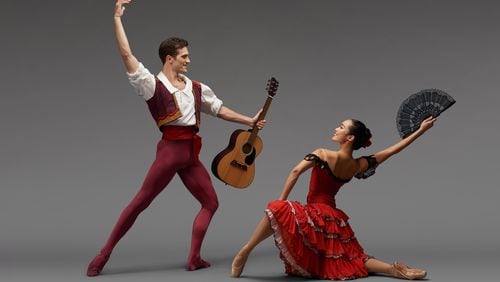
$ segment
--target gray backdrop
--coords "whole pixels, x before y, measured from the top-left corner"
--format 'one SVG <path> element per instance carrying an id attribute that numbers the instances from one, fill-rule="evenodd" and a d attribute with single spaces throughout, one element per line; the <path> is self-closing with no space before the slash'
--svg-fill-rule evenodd
<path id="1" fill-rule="evenodd" d="M 208 84 L 228 107 L 251 116 L 264 104 L 266 79 L 276 75 L 281 85 L 267 117 L 269 124 L 261 134 L 265 148 L 257 160 L 256 179 L 247 190 L 235 190 L 212 178 L 221 204 L 207 235 L 201 254 L 214 265 L 211 269 L 188 273 L 182 269 L 188 252 L 192 220 L 199 207 L 177 177 L 149 207 L 118 246 L 100 281 L 230 281 L 227 275 L 232 257 L 248 238 L 262 215 L 267 202 L 278 197 L 289 170 L 306 154 L 319 147 L 337 149 L 329 140 L 333 130 L 342 120 L 353 117 L 365 121 L 374 134 L 373 145 L 357 154 L 371 154 L 399 140 L 395 123 L 396 110 L 406 97 L 424 88 L 439 88 L 451 94 L 457 101 L 424 137 L 380 167 L 375 176 L 365 181 L 352 181 L 338 194 L 338 206 L 348 214 L 359 239 L 368 253 L 389 261 L 398 259 L 429 270 L 431 281 L 493 281 L 499 261 L 498 175 L 498 109 L 500 26 L 498 1 L 289 1 L 281 0 L 225 1 L 136 1 L 126 9 L 123 20 L 134 53 L 154 73 L 162 67 L 156 53 L 159 42 L 170 35 L 188 38 L 192 61 L 188 76 Z M 115 42 L 113 30 L 113 1 L 5 1 L 0 8 L 1 61 L 0 145 L 0 281 L 76 281 L 89 279 L 83 275 L 88 263 L 103 244 L 122 209 L 136 193 L 155 154 L 155 146 L 160 137 L 145 104 L 129 85 Z M 248 263 L 243 280 L 272 281 L 287 280 L 271 239 L 258 248 Z M 204 115 L 202 123 L 203 148 L 201 158 L 208 168 L 215 154 L 226 147 L 230 133 L 241 126 Z M 304 202 L 309 176 L 306 172 L 298 182 L 290 198 Z M 387 281 L 377 275 L 368 281 Z"/>

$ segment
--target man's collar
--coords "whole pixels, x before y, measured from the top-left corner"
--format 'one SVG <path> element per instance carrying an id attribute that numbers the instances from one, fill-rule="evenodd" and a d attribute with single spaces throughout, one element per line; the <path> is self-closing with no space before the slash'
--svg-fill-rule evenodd
<path id="1" fill-rule="evenodd" d="M 162 82 L 169 92 L 173 94 L 174 93 L 178 91 L 181 91 L 187 93 L 192 92 L 192 81 L 186 76 L 182 74 L 178 75 L 183 79 L 184 79 L 186 85 L 184 89 L 178 89 L 172 85 L 172 84 L 161 70 L 156 77 Z"/>

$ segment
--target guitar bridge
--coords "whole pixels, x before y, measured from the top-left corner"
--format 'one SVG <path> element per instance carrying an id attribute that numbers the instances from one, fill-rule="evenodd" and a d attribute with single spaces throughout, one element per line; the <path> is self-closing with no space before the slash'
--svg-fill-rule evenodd
<path id="1" fill-rule="evenodd" d="M 232 163 L 231 164 L 232 166 L 242 170 L 247 171 L 247 165 L 241 163 L 235 160 L 234 160 L 230 162 Z"/>

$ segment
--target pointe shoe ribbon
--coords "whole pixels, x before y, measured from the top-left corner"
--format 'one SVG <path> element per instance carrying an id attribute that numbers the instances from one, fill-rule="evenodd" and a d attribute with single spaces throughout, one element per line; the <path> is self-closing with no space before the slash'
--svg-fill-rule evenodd
<path id="1" fill-rule="evenodd" d="M 397 261 L 392 265 L 395 271 L 395 277 L 408 280 L 423 279 L 427 274 L 428 273 L 424 270 L 416 268 L 411 268 L 404 264 L 400 262 Z"/>

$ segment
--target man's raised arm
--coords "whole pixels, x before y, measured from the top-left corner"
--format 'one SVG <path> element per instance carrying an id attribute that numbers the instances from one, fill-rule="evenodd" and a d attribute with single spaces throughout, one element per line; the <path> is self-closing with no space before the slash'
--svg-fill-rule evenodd
<path id="1" fill-rule="evenodd" d="M 115 7 L 114 19 L 115 27 L 115 31 L 117 43 L 119 48 L 120 54 L 126 67 L 128 73 L 132 73 L 136 72 L 139 66 L 139 63 L 132 53 L 121 19 L 124 13 L 125 8 L 123 5 L 131 2 L 131 0 L 117 0 Z"/>

